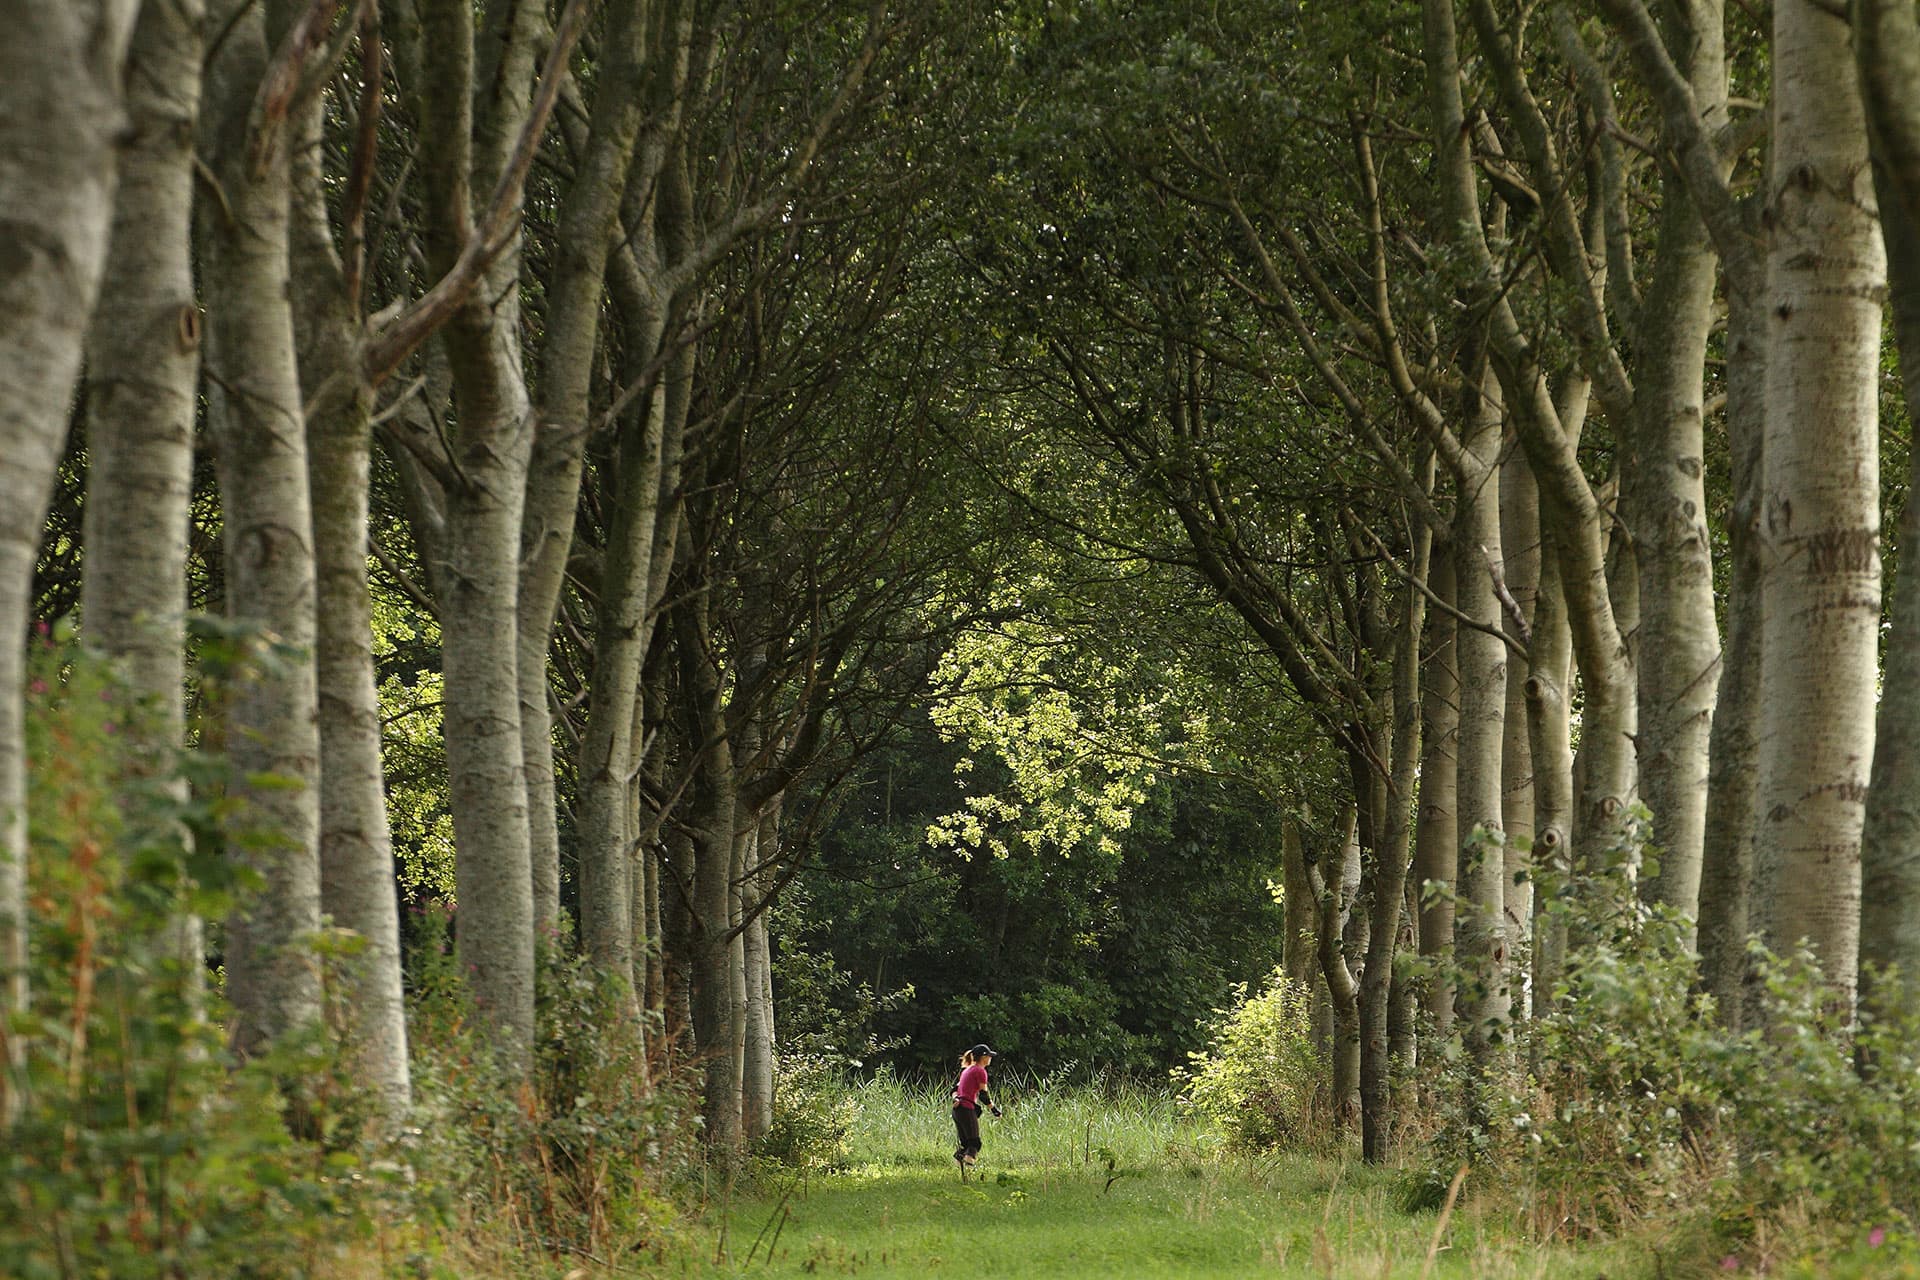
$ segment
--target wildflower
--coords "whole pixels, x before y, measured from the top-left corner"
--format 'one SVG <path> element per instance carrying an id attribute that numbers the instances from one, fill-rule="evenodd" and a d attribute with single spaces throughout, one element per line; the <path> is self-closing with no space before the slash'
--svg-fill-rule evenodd
<path id="1" fill-rule="evenodd" d="M 1727 1271 L 1734 1271 L 1738 1269 L 1739 1265 L 1739 1260 L 1737 1256 L 1731 1254 L 1722 1258 L 1720 1264 L 1721 1269 Z"/>
<path id="2" fill-rule="evenodd" d="M 1879 1248 L 1884 1244 L 1887 1233 L 1885 1226 L 1876 1226 L 1868 1233 L 1868 1245 L 1873 1248 Z"/>

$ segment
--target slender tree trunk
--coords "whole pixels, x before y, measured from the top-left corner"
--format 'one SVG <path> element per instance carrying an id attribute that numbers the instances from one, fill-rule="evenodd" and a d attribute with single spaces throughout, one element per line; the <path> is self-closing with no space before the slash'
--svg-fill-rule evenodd
<path id="1" fill-rule="evenodd" d="M 762 817 L 752 845 L 744 905 L 751 914 L 744 931 L 746 969 L 744 1078 L 743 1101 L 745 1135 L 749 1143 L 765 1136 L 771 1127 L 774 1104 L 775 1062 L 775 1034 L 772 994 L 770 938 L 766 900 L 773 887 L 770 865 L 778 854 L 779 804 L 777 800 Z"/>
<path id="2" fill-rule="evenodd" d="M 279 646 L 259 671 L 243 676 L 230 696 L 226 739 L 233 775 L 230 794 L 242 802 L 230 824 L 234 849 L 265 881 L 231 916 L 226 933 L 227 992 L 235 1011 L 234 1043 L 247 1053 L 317 1016 L 320 993 L 314 959 L 304 948 L 319 924 L 319 734 L 317 725 L 315 563 L 306 438 L 290 300 L 289 244 L 291 187 L 286 145 L 270 148 L 263 162 L 254 162 L 252 118 L 269 51 L 269 22 L 249 0 L 233 0 L 212 12 L 213 27 L 228 33 L 208 66 L 204 145 L 227 201 L 203 204 L 201 257 L 208 307 L 209 418 L 218 454 L 229 614 Z"/>
<path id="3" fill-rule="evenodd" d="M 1909 568 L 1895 587 L 1884 685 L 1862 847 L 1863 892 L 1860 957 L 1863 1006 L 1881 1016 L 1911 1015 L 1920 1005 L 1920 598 L 1920 569 Z M 1887 0 L 1855 0 L 1853 27 L 1872 146 L 1875 182 L 1889 262 L 1894 317 L 1907 405 L 1920 404 L 1920 24 L 1911 7 Z M 1920 553 L 1920 510 L 1911 485 L 1901 521 L 1899 552 L 1908 567 Z M 1898 982 L 1887 980 L 1897 965 Z"/>
<path id="4" fill-rule="evenodd" d="M 1415 840 L 1414 887 L 1419 900 L 1418 942 L 1421 959 L 1436 962 L 1452 955 L 1454 916 L 1452 896 L 1459 857 L 1458 827 L 1456 816 L 1458 697 L 1455 618 L 1446 608 L 1435 608 L 1427 614 L 1430 645 L 1422 686 L 1423 753 L 1420 771 L 1418 825 Z M 1452 1027 L 1455 992 L 1441 965 L 1437 965 L 1427 982 L 1423 1003 L 1436 1035 L 1444 1039 Z M 1435 549 L 1430 588 L 1444 605 L 1453 606 L 1455 597 L 1453 559 L 1450 549 Z"/>
<path id="5" fill-rule="evenodd" d="M 1373 1164 L 1386 1161 L 1393 1145 L 1395 1115 L 1390 1086 L 1395 1036 L 1391 1010 L 1396 952 L 1401 942 L 1402 918 L 1412 846 L 1414 788 L 1421 754 L 1420 689 L 1420 650 L 1427 602 L 1421 590 L 1429 568 L 1432 532 L 1424 527 L 1419 530 L 1410 560 L 1415 580 L 1404 588 L 1393 660 L 1392 722 L 1388 777 L 1374 779 L 1384 798 L 1372 885 L 1370 942 L 1362 975 L 1360 1009 L 1363 1037 L 1360 1070 L 1364 1159 Z M 1410 1046 L 1412 1036 L 1405 1034 L 1399 1043 Z"/>
<path id="6" fill-rule="evenodd" d="M 503 1065 L 517 1075 L 530 1071 L 534 1022 L 534 913 L 531 838 L 521 726 L 517 626 L 521 526 L 534 427 L 520 347 L 519 248 L 514 241 L 441 329 L 459 424 L 448 460 L 454 476 L 444 495 L 445 561 L 438 574 L 450 805 L 455 829 L 458 960 Z M 535 50 L 545 35 L 544 5 L 488 6 L 486 31 L 476 40 L 473 7 L 458 0 L 419 0 L 419 112 L 427 130 L 421 150 L 429 216 L 425 225 L 429 260 L 437 274 L 450 271 L 475 229 L 475 193 L 491 192 L 507 171 L 517 137 L 530 119 Z"/>
<path id="7" fill-rule="evenodd" d="M 1784 949 L 1805 938 L 1820 959 L 1842 1012 L 1851 1009 L 1859 942 L 1860 842 L 1873 745 L 1880 594 L 1878 507 L 1878 364 L 1885 261 L 1872 199 L 1865 127 L 1845 21 L 1804 0 L 1782 0 L 1774 8 L 1774 132 L 1769 187 L 1767 418 L 1762 512 L 1765 572 L 1762 609 L 1759 828 L 1755 860 L 1753 922 L 1768 944 Z"/>
<path id="8" fill-rule="evenodd" d="M 1697 915 L 1705 831 L 1710 735 L 1720 656 L 1704 483 L 1703 375 L 1717 266 L 1705 229 L 1680 183 L 1669 183 L 1664 191 L 1653 276 L 1642 305 L 1643 349 L 1635 373 L 1631 464 L 1624 470 L 1630 483 L 1642 621 L 1638 660 L 1637 773 L 1641 795 L 1653 814 L 1653 838 L 1661 850 L 1658 872 L 1641 880 L 1643 897 Z"/>
<path id="9" fill-rule="evenodd" d="M 1728 526 L 1728 574 L 1725 643 L 1709 748 L 1708 803 L 1702 870 L 1698 940 L 1704 989 L 1714 997 L 1721 1022 L 1736 1030 L 1742 1022 L 1750 915 L 1750 894 L 1758 821 L 1758 739 L 1762 630 L 1762 539 L 1759 525 L 1765 409 L 1766 322 L 1762 297 L 1729 281 L 1727 408 L 1732 500 Z"/>
<path id="10" fill-rule="evenodd" d="M 1569 691 L 1572 673 L 1572 648 L 1565 603 L 1561 589 L 1557 555 L 1548 547 L 1544 553 L 1534 616 L 1527 677 L 1524 687 L 1534 782 L 1534 867 L 1562 884 L 1571 873 L 1569 832 L 1575 803 Z M 1548 1007 L 1562 971 L 1566 941 L 1564 921 L 1541 914 L 1542 899 L 1535 897 L 1537 927 L 1534 935 L 1533 1012 L 1537 1017 Z"/>
<path id="11" fill-rule="evenodd" d="M 1305 864 L 1318 913 L 1316 940 L 1321 970 L 1330 998 L 1331 1026 L 1331 1104 L 1337 1128 L 1352 1129 L 1360 1117 L 1361 1035 L 1359 1021 L 1358 989 L 1342 945 L 1353 904 L 1347 885 L 1358 886 L 1361 854 L 1356 811 L 1349 811 L 1338 847 L 1338 861 L 1324 869 L 1313 863 Z"/>
<path id="12" fill-rule="evenodd" d="M 378 1098 L 382 1123 L 395 1128 L 406 1119 L 411 1093 L 392 836 L 386 806 L 381 715 L 373 650 L 372 594 L 368 577 L 372 390 L 362 372 L 363 321 L 333 244 L 322 169 L 323 121 L 318 102 L 301 112 L 293 156 L 294 218 L 292 249 L 295 324 L 308 417 L 309 479 L 317 564 L 318 714 L 321 759 L 320 826 L 321 903 L 333 922 L 360 935 L 365 947 L 344 967 L 342 1003 L 350 1015 L 349 1052 L 357 1080 Z"/>
<path id="13" fill-rule="evenodd" d="M 1526 664 L 1509 660 L 1506 665 L 1502 758 L 1501 819 L 1506 840 L 1502 866 L 1503 923 L 1508 943 L 1509 982 L 1516 993 L 1515 1013 L 1523 1017 L 1531 974 L 1525 969 L 1532 932 L 1534 809 L 1533 759 L 1525 701 Z M 1523 449 L 1510 439 L 1500 469 L 1499 507 L 1503 576 L 1510 600 L 1521 616 L 1518 622 L 1503 610 L 1502 629 L 1524 649 L 1533 621 L 1541 571 L 1541 546 L 1538 489 Z"/>
<path id="14" fill-rule="evenodd" d="M 9 36 L 0 50 L 0 459 L 0 661 L 0 1018 L 27 1009 L 26 794 L 22 689 L 32 581 L 47 505 L 67 428 L 70 402 L 106 258 L 116 171 L 115 145 L 124 121 L 121 109 L 122 66 L 137 5 L 131 0 L 83 0 L 50 8 L 31 0 L 0 0 L 0 26 Z M 0 1063 L 0 1125 L 16 1114 L 10 1074 Z"/>
<path id="15" fill-rule="evenodd" d="M 693 616 L 707 606 L 704 601 L 681 606 L 677 637 L 683 670 L 682 685 L 690 705 L 689 738 L 698 744 L 699 766 L 690 818 L 695 834 L 691 911 L 692 1019 L 696 1050 L 704 1060 L 704 1114 L 708 1145 L 724 1163 L 738 1157 L 743 1137 L 738 1070 L 734 1044 L 733 891 L 738 793 L 733 745 L 725 732 L 720 679 L 704 623 Z"/>
<path id="16" fill-rule="evenodd" d="M 196 0 L 170 5 L 144 5 L 133 32 L 127 79 L 130 138 L 122 150 L 109 253 L 88 345 L 88 458 L 82 615 L 88 644 L 123 661 L 131 690 L 153 713 L 147 751 L 163 757 L 183 745 L 188 541 L 201 327 L 192 266 L 193 140 L 199 112 L 206 6 Z M 203 928 L 197 916 L 176 915 L 162 946 L 179 960 L 194 1000 L 204 987 Z"/>
<path id="17" fill-rule="evenodd" d="M 586 146 L 562 208 L 551 279 L 536 411 L 539 428 L 533 444 L 524 514 L 518 628 L 521 701 L 536 919 L 543 928 L 557 921 L 559 910 L 559 848 L 553 785 L 552 724 L 548 701 L 548 648 L 572 542 L 590 414 L 589 402 L 607 265 L 642 121 L 650 35 L 657 17 L 651 0 L 619 0 L 609 8 Z M 624 959 L 610 951 L 610 934 L 584 940 L 597 962 L 631 978 L 630 927 L 622 934 Z M 651 316 L 652 330 L 628 336 L 644 360 L 652 358 L 665 323 L 664 306 Z M 595 874 L 619 876 L 601 844 L 582 851 L 582 874 L 591 858 Z M 619 890 L 614 884 L 582 887 L 582 903 Z M 613 736 L 603 722 L 601 742 L 582 751 L 603 757 Z M 606 797 L 597 800 L 586 822 L 606 820 Z"/>
<path id="18" fill-rule="evenodd" d="M 1462 478 L 1462 492 L 1454 518 L 1455 600 L 1462 615 L 1480 626 L 1457 626 L 1455 643 L 1459 675 L 1459 704 L 1457 798 L 1458 896 L 1461 907 L 1456 919 L 1455 952 L 1464 971 L 1456 1008 L 1469 1054 L 1484 1072 L 1507 1020 L 1507 1003 L 1503 833 L 1501 801 L 1507 649 L 1499 637 L 1503 614 L 1492 581 L 1501 564 L 1498 454 L 1502 435 L 1499 387 L 1489 371 L 1481 379 L 1484 393 L 1472 410 L 1471 428 L 1463 443 L 1475 461 L 1475 472 Z"/>
<path id="19" fill-rule="evenodd" d="M 671 361 L 667 375 L 661 378 L 640 430 L 628 429 L 621 439 L 614 505 L 601 577 L 587 730 L 581 743 L 579 855 L 583 941 L 594 961 L 632 986 L 634 977 L 631 948 L 635 924 L 621 904 L 631 903 L 632 854 L 625 834 L 630 824 L 631 778 L 640 763 L 633 731 L 639 718 L 642 675 L 653 639 L 679 521 L 671 507 L 679 479 L 680 444 L 691 397 L 694 352 L 690 346 Z M 663 329 L 657 325 L 641 342 L 641 350 L 656 350 Z"/>

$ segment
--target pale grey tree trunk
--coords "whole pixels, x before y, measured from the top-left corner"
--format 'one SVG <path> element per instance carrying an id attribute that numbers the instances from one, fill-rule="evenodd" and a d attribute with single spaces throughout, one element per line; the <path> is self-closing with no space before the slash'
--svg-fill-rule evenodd
<path id="1" fill-rule="evenodd" d="M 1860 955 L 1863 1006 L 1882 1016 L 1910 1015 L 1920 1007 L 1920 797 L 1920 629 L 1920 569 L 1910 569 L 1894 587 L 1891 630 L 1862 849 L 1863 894 Z M 1907 405 L 1920 404 L 1920 25 L 1911 6 L 1885 0 L 1855 0 L 1853 26 L 1872 145 L 1875 182 L 1889 262 L 1894 317 Z M 1908 566 L 1920 552 L 1920 508 L 1910 488 L 1900 525 L 1899 551 Z M 1886 975 L 1896 965 L 1900 977 L 1891 983 Z"/>
<path id="2" fill-rule="evenodd" d="M 523 519 L 518 630 L 521 703 L 536 919 L 543 929 L 558 921 L 559 857 L 547 664 L 551 634 L 572 543 L 590 415 L 590 394 L 606 273 L 643 121 L 649 77 L 684 77 L 685 37 L 679 5 L 658 6 L 649 0 L 619 0 L 610 6 L 600 47 L 601 64 L 585 144 L 561 212 L 541 357 L 535 432 Z M 666 321 L 664 304 L 653 309 L 650 330 L 627 336 L 644 361 L 652 358 Z M 582 850 L 582 874 L 616 875 L 603 841 Z M 631 978 L 631 928 L 626 929 L 628 959 L 607 954 L 598 961 Z M 601 767 L 612 735 L 603 722 L 600 743 L 582 747 Z M 657 190 L 658 166 L 644 163 L 659 150 L 656 142 L 635 178 Z M 596 958 L 607 952 L 611 935 L 583 939 Z M 619 890 L 608 884 L 582 890 L 582 902 Z M 644 220 L 641 239 L 651 245 L 652 216 Z M 672 42 L 672 49 L 650 48 L 657 36 Z M 603 796 L 590 821 L 605 820 Z M 661 6 L 674 9 L 658 31 Z"/>
<path id="3" fill-rule="evenodd" d="M 1759 745 L 1759 826 L 1754 869 L 1753 924 L 1770 946 L 1788 948 L 1805 938 L 1823 964 L 1837 1004 L 1851 1008 L 1859 944 L 1860 842 L 1873 747 L 1880 598 L 1878 455 L 1878 367 L 1886 261 L 1874 209 L 1865 126 L 1846 22 L 1807 0 L 1779 0 L 1773 15 L 1774 121 L 1769 186 L 1767 418 L 1761 517 L 1764 567 Z"/>
<path id="4" fill-rule="evenodd" d="M 1501 638 L 1502 612 L 1492 578 L 1501 565 L 1500 492 L 1501 397 L 1498 383 L 1487 370 L 1480 379 L 1482 394 L 1470 409 L 1470 423 L 1462 442 L 1473 462 L 1462 476 L 1453 527 L 1455 603 L 1462 616 L 1478 625 L 1457 625 L 1455 641 L 1459 684 L 1456 804 L 1459 908 L 1455 923 L 1454 952 L 1468 979 L 1455 1004 L 1467 1050 L 1484 1070 L 1507 1022 L 1506 949 L 1502 792 L 1507 647 Z"/>
<path id="5" fill-rule="evenodd" d="M 115 145 L 124 121 L 121 107 L 122 69 L 136 8 L 135 0 L 85 0 L 52 7 L 29 0 L 0 0 L 0 132 L 0 459 L 0 662 L 0 1017 L 27 1008 L 26 791 L 22 692 L 31 585 L 50 491 L 66 434 L 70 402 L 107 253 L 116 171 Z M 0 1065 L 0 1124 L 11 1119 L 17 1106 L 9 1072 Z"/>
<path id="6" fill-rule="evenodd" d="M 249 0 L 232 0 L 213 7 L 212 28 L 227 33 L 208 66 L 202 145 L 226 199 L 201 202 L 201 259 L 208 310 L 206 349 L 209 420 L 218 456 L 229 615 L 277 646 L 227 694 L 226 748 L 233 771 L 229 794 L 241 802 L 230 823 L 235 854 L 263 876 L 263 888 L 245 898 L 227 923 L 225 951 L 227 994 L 235 1010 L 234 1042 L 247 1053 L 317 1016 L 320 993 L 314 958 L 305 945 L 319 925 L 319 743 L 315 665 L 315 564 L 306 436 L 289 296 L 291 192 L 287 147 L 272 147 L 256 162 L 252 121 L 269 53 L 268 18 Z"/>
<path id="7" fill-rule="evenodd" d="M 1653 837 L 1661 852 L 1658 872 L 1641 880 L 1642 895 L 1691 915 L 1697 914 L 1705 829 L 1710 737 L 1720 653 L 1706 512 L 1703 377 L 1717 266 L 1705 229 L 1680 183 L 1669 183 L 1663 193 L 1653 274 L 1640 311 L 1643 340 L 1635 373 L 1629 488 L 1641 607 L 1638 654 L 1637 771 L 1641 796 L 1653 814 Z M 1724 72 L 1695 78 L 1699 84 L 1725 85 Z"/>
<path id="8" fill-rule="evenodd" d="M 752 841 L 745 896 L 750 915 L 744 930 L 745 968 L 745 1046 L 743 1060 L 743 1106 L 745 1135 L 749 1143 L 765 1136 L 771 1127 L 775 1097 L 775 1035 L 768 898 L 774 887 L 772 865 L 779 853 L 780 801 L 776 799 L 762 816 Z"/>
<path id="9" fill-rule="evenodd" d="M 364 946 L 342 969 L 342 1004 L 349 1016 L 348 1053 L 356 1079 L 377 1099 L 381 1124 L 393 1129 L 406 1119 L 411 1093 L 392 836 L 386 805 L 381 717 L 373 649 L 372 595 L 368 575 L 372 389 L 363 371 L 363 321 L 332 238 L 321 162 L 323 138 L 320 105 L 300 111 L 293 154 L 294 222 L 292 257 L 296 332 L 308 416 L 309 486 L 313 511 L 318 605 L 316 662 L 321 769 L 320 804 L 321 905 L 334 924 L 359 934 Z"/>
<path id="10" fill-rule="evenodd" d="M 1556 554 L 1548 547 L 1543 555 L 1524 690 L 1534 777 L 1534 867 L 1561 882 L 1571 873 L 1569 834 L 1574 804 L 1573 759 L 1569 690 L 1573 666 L 1571 640 Z M 1547 1009 L 1561 972 L 1566 936 L 1562 920 L 1541 917 L 1542 900 L 1536 896 L 1532 1008 L 1536 1017 Z"/>
<path id="11" fill-rule="evenodd" d="M 1338 842 L 1326 851 L 1326 865 L 1303 863 L 1317 912 L 1316 946 L 1330 1005 L 1330 1098 L 1336 1125 L 1343 1129 L 1355 1127 L 1360 1118 L 1361 1031 L 1359 1021 L 1358 990 L 1343 944 L 1360 878 L 1361 851 L 1356 810 L 1347 812 Z"/>
<path id="12" fill-rule="evenodd" d="M 82 614 L 88 645 L 121 661 L 132 691 L 152 712 L 147 752 L 164 755 L 182 746 L 184 727 L 184 667 L 187 557 L 201 330 L 192 266 L 193 140 L 199 112 L 206 6 L 197 0 L 143 5 L 128 52 L 127 103 L 130 132 L 121 154 L 109 252 L 88 345 L 86 553 Z M 199 918 L 185 913 L 174 918 L 161 945 L 179 960 L 194 1000 L 204 987 L 203 932 Z"/>
<path id="13" fill-rule="evenodd" d="M 534 919 L 532 854 L 521 721 L 517 631 L 520 535 L 534 428 L 520 345 L 519 240 L 515 238 L 451 315 L 442 331 L 459 425 L 448 461 L 454 476 L 444 492 L 445 560 L 438 571 L 450 807 L 455 827 L 458 961 L 503 1064 L 516 1074 L 530 1070 L 534 1026 Z M 513 147 L 530 119 L 535 51 L 546 35 L 544 6 L 494 3 L 485 7 L 485 28 L 476 40 L 474 7 L 459 0 L 418 0 L 418 107 L 423 125 L 421 165 L 427 193 L 426 239 L 430 264 L 440 276 L 452 271 L 480 222 L 475 209 L 511 170 Z"/>
<path id="14" fill-rule="evenodd" d="M 644 724 L 640 699 L 642 675 L 658 624 L 658 605 L 664 593 L 680 522 L 673 506 L 679 483 L 681 441 L 691 400 L 694 354 L 691 344 L 669 361 L 638 427 L 627 423 L 618 447 L 619 466 L 600 582 L 588 717 L 577 771 L 581 793 L 578 854 L 583 942 L 594 961 L 632 987 L 635 979 L 632 954 L 635 923 L 630 914 L 634 862 L 626 833 L 632 825 L 633 777 L 642 764 L 635 728 Z M 647 353 L 657 349 L 664 330 L 664 316 L 650 315 L 651 328 L 641 330 L 639 348 Z"/>
<path id="15" fill-rule="evenodd" d="M 1455 603 L 1453 557 L 1449 548 L 1437 548 L 1433 556 L 1430 587 L 1441 606 L 1429 611 L 1427 628 L 1431 643 L 1422 681 L 1423 741 L 1413 879 L 1418 903 L 1418 949 L 1423 960 L 1438 961 L 1452 954 L 1454 915 L 1452 897 L 1459 852 L 1456 814 L 1458 699 L 1455 617 L 1447 609 Z M 1423 1006 L 1436 1034 L 1444 1039 L 1452 1027 L 1454 991 L 1444 972 L 1437 969 L 1427 982 Z"/>
<path id="16" fill-rule="evenodd" d="M 1503 923 L 1507 934 L 1509 977 L 1515 993 L 1525 993 L 1532 975 L 1521 968 L 1528 956 L 1532 925 L 1535 806 L 1532 751 L 1525 693 L 1528 668 L 1522 661 L 1507 662 L 1503 722 L 1501 818 L 1506 838 L 1503 859 Z M 1502 628 L 1524 652 L 1533 622 L 1541 573 L 1541 543 L 1538 490 L 1523 448 L 1511 440 L 1500 468 L 1500 535 L 1504 580 L 1511 606 L 1503 611 Z M 1516 994 L 1515 1009 L 1523 1016 L 1527 1008 L 1524 996 Z"/>
<path id="17" fill-rule="evenodd" d="M 1318 906 L 1307 871 L 1298 818 L 1290 812 L 1282 816 L 1282 900 L 1285 935 L 1282 950 L 1282 970 L 1288 980 L 1299 985 L 1311 1008 L 1311 1033 L 1317 1053 L 1331 1055 L 1330 1005 L 1326 1001 L 1324 978 L 1320 975 L 1317 948 Z"/>

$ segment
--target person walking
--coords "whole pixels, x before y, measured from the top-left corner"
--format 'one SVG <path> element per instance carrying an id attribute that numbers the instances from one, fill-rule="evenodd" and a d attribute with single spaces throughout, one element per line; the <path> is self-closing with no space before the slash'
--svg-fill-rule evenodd
<path id="1" fill-rule="evenodd" d="M 993 1103 L 988 1092 L 988 1066 L 995 1054 L 987 1044 L 978 1044 L 961 1054 L 962 1069 L 953 1094 L 953 1117 L 959 1141 L 953 1157 L 963 1170 L 975 1163 L 981 1150 L 979 1120 L 981 1108 L 986 1106 L 996 1118 L 1002 1114 L 1001 1109 Z"/>

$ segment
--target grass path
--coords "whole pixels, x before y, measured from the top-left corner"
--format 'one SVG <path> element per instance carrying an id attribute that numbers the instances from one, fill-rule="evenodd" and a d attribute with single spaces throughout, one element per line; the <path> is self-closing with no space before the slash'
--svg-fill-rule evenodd
<path id="1" fill-rule="evenodd" d="M 949 1155 L 951 1142 L 942 1100 L 883 1082 L 862 1098 L 851 1141 L 853 1166 L 831 1174 L 769 1176 L 715 1212 L 711 1249 L 702 1260 L 682 1259 L 680 1275 L 852 1275 L 866 1277 L 1240 1277 L 1472 1277 L 1492 1280 L 1635 1275 L 1648 1267 L 1611 1251 L 1543 1250 L 1523 1240 L 1510 1223 L 1470 1210 L 1450 1218 L 1429 1265 L 1439 1215 L 1398 1209 L 1392 1172 L 1332 1159 L 1293 1155 L 1255 1161 L 1234 1155 L 1180 1122 L 1168 1101 L 1143 1094 L 1102 1099 L 1088 1092 L 1026 1099 L 999 1122 L 985 1121 L 986 1155 L 965 1183 Z"/>

